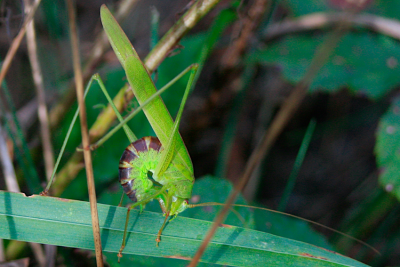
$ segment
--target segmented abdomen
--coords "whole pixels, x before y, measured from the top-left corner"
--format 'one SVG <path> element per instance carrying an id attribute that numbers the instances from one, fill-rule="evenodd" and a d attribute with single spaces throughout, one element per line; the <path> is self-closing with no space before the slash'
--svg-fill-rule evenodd
<path id="1" fill-rule="evenodd" d="M 121 157 L 119 164 L 119 181 L 123 187 L 124 191 L 133 202 L 140 201 L 143 196 L 154 184 L 148 179 L 147 175 L 148 171 L 152 171 L 157 165 L 159 157 L 159 153 L 162 149 L 162 146 L 158 138 L 149 136 L 148 137 L 144 137 L 132 143 L 126 148 Z"/>

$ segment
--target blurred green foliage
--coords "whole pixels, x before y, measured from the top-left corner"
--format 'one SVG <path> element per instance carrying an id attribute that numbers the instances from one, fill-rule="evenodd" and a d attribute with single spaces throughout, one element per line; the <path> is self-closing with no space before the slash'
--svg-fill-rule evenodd
<path id="1" fill-rule="evenodd" d="M 399 69 L 400 49 L 398 42 L 388 37 L 365 31 L 347 33 L 342 39 L 329 60 L 320 70 L 315 78 L 309 88 L 309 93 L 321 91 L 331 93 L 347 88 L 357 96 L 364 96 L 376 100 L 383 97 L 400 83 Z M 265 64 L 274 64 L 279 66 L 285 79 L 293 83 L 299 82 L 303 77 L 310 65 L 314 54 L 318 46 L 322 43 L 325 38 L 325 34 L 310 35 L 309 33 L 302 35 L 292 35 L 275 42 L 266 48 L 249 55 L 249 62 L 259 62 Z"/>
<path id="2" fill-rule="evenodd" d="M 333 54 L 312 82 L 308 92 L 313 95 L 318 92 L 333 95 L 344 89 L 349 90 L 354 97 L 370 100 L 381 107 L 392 101 L 390 107 L 380 119 L 376 134 L 377 138 L 375 146 L 376 162 L 379 169 L 379 180 L 384 191 L 375 186 L 361 204 L 356 202 L 357 208 L 342 212 L 347 214 L 340 224 L 343 230 L 361 238 L 370 237 L 371 242 L 380 246 L 384 252 L 383 257 L 375 257 L 367 252 L 360 251 L 359 258 L 365 260 L 375 259 L 371 263 L 381 266 L 393 260 L 391 253 L 395 252 L 399 234 L 398 204 L 390 195 L 400 198 L 400 98 L 390 98 L 398 89 L 400 82 L 400 46 L 399 41 L 372 30 L 355 26 L 340 41 Z M 230 150 L 235 140 L 237 127 L 243 126 L 238 124 L 243 102 L 248 96 L 258 66 L 278 66 L 283 80 L 296 84 L 301 80 L 309 67 L 315 52 L 330 31 L 330 27 L 310 31 L 294 33 L 262 43 L 264 28 L 256 31 L 237 71 L 245 70 L 247 75 L 234 76 L 235 82 L 242 83 L 235 102 L 227 108 L 233 114 L 227 138 L 222 140 Z M 213 20 L 212 26 L 205 30 L 203 26 L 197 33 L 184 38 L 177 49 L 160 65 L 155 75 L 157 88 L 161 87 L 193 62 L 204 64 L 214 52 L 212 60 L 218 61 L 222 50 L 233 44 L 235 39 L 224 35 L 225 31 L 236 32 L 230 26 L 238 19 L 239 1 L 233 1 L 232 5 L 219 13 Z M 40 10 L 42 17 L 38 32 L 38 47 L 44 74 L 45 86 L 49 92 L 56 89 L 58 93 L 64 90 L 71 77 L 67 14 L 64 1 L 43 0 Z M 325 237 L 311 229 L 307 223 L 277 214 L 244 208 L 234 208 L 242 218 L 230 213 L 225 223 L 257 230 L 315 245 L 331 250 L 341 249 L 356 254 L 351 244 L 342 244 L 343 240 L 328 243 Z M 102 146 L 93 152 L 94 173 L 99 203 L 117 205 L 122 191 L 117 181 L 118 163 L 123 150 L 130 143 L 121 130 Z M 333 12 L 340 11 L 335 0 L 286 0 L 277 2 L 272 15 L 284 14 L 288 19 L 318 12 Z M 230 183 L 215 177 L 196 177 L 191 203 L 224 202 L 232 188 Z M 329 122 L 329 131 L 348 129 L 356 131 L 361 124 L 373 124 L 372 120 L 381 108 L 374 108 L 346 116 L 342 121 L 334 120 Z M 97 69 L 112 97 L 126 82 L 125 74 L 120 66 L 104 64 Z M 400 19 L 400 1 L 394 0 L 380 1 L 372 1 L 364 12 L 396 20 Z M 138 266 L 184 266 L 188 262 L 175 259 L 166 259 L 143 256 L 124 255 L 127 264 Z M 93 123 L 107 101 L 95 83 L 86 100 L 89 125 Z M 187 80 L 186 76 L 161 96 L 172 116 L 176 115 Z M 69 199 L 87 200 L 86 174 L 82 170 L 77 178 L 72 182 L 62 196 Z M 191 208 L 180 215 L 184 217 L 212 221 L 221 207 Z M 155 135 L 144 115 L 140 114 L 128 124 L 138 137 Z M 61 126 L 54 131 L 54 149 L 58 152 L 76 108 L 75 104 L 66 115 Z M 81 143 L 80 126 L 76 124 L 64 157 L 63 164 Z M 64 263 L 71 266 L 77 265 L 78 260 L 68 256 L 73 253 L 68 248 L 60 248 Z M 146 210 L 161 212 L 157 202 L 153 201 L 146 206 Z M 115 253 L 106 253 L 110 266 L 117 266 Z M 137 101 L 130 102 L 124 115 L 138 106 Z M 227 161 L 219 160 L 215 169 L 224 169 Z M 272 16 L 266 14 L 262 23 L 268 27 Z M 37 157 L 38 167 L 42 167 L 41 158 Z M 246 203 L 241 196 L 237 203 Z M 217 86 L 224 83 L 222 79 L 216 82 Z M 207 75 L 221 77 L 208 71 Z M 217 93 L 208 98 L 214 101 Z M 214 113 L 214 117 L 227 115 Z M 27 69 L 26 62 L 21 69 Z M 261 118 L 263 114 L 252 115 Z M 245 127 L 251 127 L 252 120 Z M 82 54 L 88 53 L 83 47 Z M 198 266 L 210 266 L 205 263 Z M 262 99 L 268 104 L 269 99 Z M 86 256 L 81 260 L 86 263 Z M 168 225 L 173 226 L 174 220 Z M 125 204 L 129 203 L 125 197 Z M 227 79 L 232 77 L 222 76 Z"/>
<path id="3" fill-rule="evenodd" d="M 380 180 L 381 185 L 389 192 L 393 194 L 400 201 L 400 123 L 400 99 L 398 97 L 394 99 L 392 104 L 384 116 L 380 119 L 377 132 L 377 138 L 375 147 L 375 151 L 377 160 L 377 164 L 379 168 Z"/>

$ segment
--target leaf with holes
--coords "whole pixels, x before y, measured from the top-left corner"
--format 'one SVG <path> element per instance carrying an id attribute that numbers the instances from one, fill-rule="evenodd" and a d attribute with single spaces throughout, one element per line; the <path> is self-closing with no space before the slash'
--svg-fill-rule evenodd
<path id="1" fill-rule="evenodd" d="M 400 201 L 400 96 L 393 101 L 393 102 L 389 109 L 381 119 L 380 119 L 377 132 L 377 137 L 375 149 L 377 164 L 380 169 L 379 176 L 380 183 L 387 191 L 393 193 Z"/>

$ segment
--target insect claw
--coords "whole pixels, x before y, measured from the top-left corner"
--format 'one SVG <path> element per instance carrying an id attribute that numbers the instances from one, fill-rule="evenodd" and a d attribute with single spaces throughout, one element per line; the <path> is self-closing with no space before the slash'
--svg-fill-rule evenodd
<path id="1" fill-rule="evenodd" d="M 93 145 L 89 145 L 91 146 L 89 147 L 91 151 L 93 151 L 97 149 L 98 147 L 98 145 L 96 144 L 91 144 Z"/>
<path id="2" fill-rule="evenodd" d="M 120 259 L 122 258 L 122 252 L 124 248 L 124 246 L 121 246 L 120 250 L 119 251 L 117 257 L 118 255 L 118 263 L 120 263 Z"/>
<path id="3" fill-rule="evenodd" d="M 47 196 L 48 194 L 48 190 L 47 189 L 43 190 L 40 194 L 40 196 Z"/>

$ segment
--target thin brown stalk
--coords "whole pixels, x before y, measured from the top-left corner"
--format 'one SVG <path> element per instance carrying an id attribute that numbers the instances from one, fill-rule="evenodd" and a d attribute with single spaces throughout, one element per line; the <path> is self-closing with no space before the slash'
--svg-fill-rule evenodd
<path id="1" fill-rule="evenodd" d="M 4 248 L 3 239 L 0 239 L 0 262 L 5 262 L 5 255 Z"/>
<path id="2" fill-rule="evenodd" d="M 145 59 L 144 63 L 150 73 L 154 71 L 163 60 L 174 48 L 182 37 L 192 28 L 196 25 L 198 21 L 208 13 L 220 0 L 202 0 L 195 2 L 191 7 L 176 23 L 164 36 Z M 82 160 L 82 154 L 75 152 L 67 163 L 57 175 L 57 178 L 53 185 L 55 196 L 59 196 L 67 185 L 72 181 L 83 167 Z M 110 105 L 108 105 L 105 111 L 101 113 L 90 130 L 91 141 L 94 142 L 104 135 L 116 117 Z M 125 92 L 128 86 L 124 86 L 114 99 L 114 102 L 119 111 L 123 108 L 126 101 L 130 101 L 133 97 L 133 94 L 129 91 L 125 96 Z"/>
<path id="3" fill-rule="evenodd" d="M 38 102 L 38 117 L 40 125 L 40 131 L 41 141 L 43 148 L 43 152 L 47 182 L 50 180 L 54 166 L 54 157 L 49 126 L 49 120 L 46 103 L 42 73 L 38 58 L 34 18 L 31 21 L 27 26 L 26 39 L 27 37 L 28 54 L 31 66 Z M 56 246 L 49 245 L 45 245 L 47 267 L 51 267 L 55 265 L 56 251 Z M 26 13 L 29 13 L 31 6 L 31 0 L 24 0 Z M 33 2 L 39 1 L 37 0 Z"/>
<path id="4" fill-rule="evenodd" d="M 102 248 L 97 208 L 97 203 L 92 165 L 91 152 L 89 148 L 90 144 L 86 115 L 86 110 L 84 100 L 84 88 L 79 51 L 79 44 L 76 25 L 75 12 L 73 0 L 67 0 L 67 5 L 69 18 L 70 32 L 70 37 L 73 56 L 73 63 L 74 73 L 77 95 L 78 102 L 80 110 L 80 120 L 83 146 L 84 150 L 84 157 L 87 179 L 88 189 L 91 211 L 93 235 L 95 244 L 96 258 L 97 266 L 101 267 L 104 266 L 103 261 Z"/>
<path id="5" fill-rule="evenodd" d="M 28 53 L 32 70 L 33 78 L 37 95 L 38 103 L 38 116 L 40 124 L 41 139 L 43 147 L 44 161 L 45 163 L 46 177 L 49 182 L 53 169 L 54 163 L 54 159 L 53 148 L 51 143 L 51 139 L 49 126 L 48 121 L 48 114 L 46 104 L 43 80 L 41 68 L 38 60 L 37 49 L 36 37 L 34 25 L 34 19 L 27 26 L 27 30 L 26 37 L 27 39 Z M 31 5 L 29 0 L 25 0 L 25 8 L 29 11 Z M 34 1 L 37 2 L 38 0 Z"/>
<path id="6" fill-rule="evenodd" d="M 84 83 L 88 82 L 88 81 L 93 74 L 93 70 L 94 70 L 97 64 L 99 64 L 104 53 L 110 46 L 106 35 L 104 31 L 101 31 L 97 37 L 94 46 L 91 50 L 91 52 L 86 63 L 83 71 L 83 75 Z M 66 112 L 72 104 L 76 97 L 74 90 L 73 90 L 75 86 L 72 82 L 67 94 L 63 98 L 56 106 L 52 108 L 50 115 L 50 124 L 52 128 L 55 128 L 63 118 Z M 116 17 L 117 21 L 122 22 L 136 5 L 140 0 L 125 0 L 120 2 L 117 9 L 115 17 Z"/>
<path id="7" fill-rule="evenodd" d="M 288 122 L 300 105 L 306 95 L 308 87 L 314 78 L 333 52 L 336 46 L 348 27 L 347 21 L 343 21 L 331 34 L 319 48 L 314 56 L 311 64 L 305 75 L 289 96 L 285 101 L 278 113 L 265 133 L 259 144 L 253 152 L 247 164 L 241 179 L 235 187 L 234 191 L 230 194 L 223 208 L 218 215 L 192 260 L 188 267 L 192 267 L 196 266 L 219 226 L 224 220 L 230 207 L 234 202 L 247 183 L 255 169 L 258 167 L 261 161 L 272 146 Z"/>
<path id="8" fill-rule="evenodd" d="M 35 13 L 41 1 L 42 0 L 38 0 L 33 6 L 25 21 L 20 30 L 18 34 L 14 39 L 5 57 L 0 73 L 0 87 L 6 75 L 11 64 L 13 58 L 25 34 L 28 23 L 32 20 Z"/>

